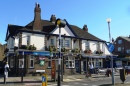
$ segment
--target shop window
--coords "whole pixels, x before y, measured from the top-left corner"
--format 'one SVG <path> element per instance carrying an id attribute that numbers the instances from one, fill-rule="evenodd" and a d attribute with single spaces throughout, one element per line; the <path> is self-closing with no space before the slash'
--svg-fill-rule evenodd
<path id="1" fill-rule="evenodd" d="M 34 56 L 31 55 L 30 58 L 30 68 L 34 68 Z"/>
<path id="2" fill-rule="evenodd" d="M 19 68 L 24 68 L 24 59 L 19 59 Z"/>
<path id="3" fill-rule="evenodd" d="M 68 56 L 66 62 L 66 68 L 75 68 L 75 58 L 74 57 Z"/>

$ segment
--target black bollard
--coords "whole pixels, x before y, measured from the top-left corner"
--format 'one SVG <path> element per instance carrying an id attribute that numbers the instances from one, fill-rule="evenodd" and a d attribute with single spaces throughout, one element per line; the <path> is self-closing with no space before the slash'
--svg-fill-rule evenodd
<path id="1" fill-rule="evenodd" d="M 6 75 L 4 73 L 4 84 L 6 84 Z"/>

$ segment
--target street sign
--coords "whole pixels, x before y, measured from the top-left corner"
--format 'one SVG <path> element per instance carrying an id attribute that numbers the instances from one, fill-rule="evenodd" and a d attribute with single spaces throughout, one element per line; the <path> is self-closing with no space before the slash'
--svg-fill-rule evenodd
<path id="1" fill-rule="evenodd" d="M 46 77 L 44 76 L 42 76 L 42 82 L 46 82 Z"/>
<path id="2" fill-rule="evenodd" d="M 114 48 L 114 46 L 111 42 L 108 46 L 108 48 L 109 52 L 113 52 Z"/>
<path id="3" fill-rule="evenodd" d="M 44 60 L 40 60 L 40 66 L 44 66 L 44 62 L 45 64 Z"/>

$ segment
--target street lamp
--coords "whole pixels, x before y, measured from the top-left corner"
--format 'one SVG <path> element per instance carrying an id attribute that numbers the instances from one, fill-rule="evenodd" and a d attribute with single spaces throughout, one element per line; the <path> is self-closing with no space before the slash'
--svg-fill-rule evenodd
<path id="1" fill-rule="evenodd" d="M 60 79 L 61 75 L 60 77 L 61 73 L 61 68 L 60 70 L 61 64 L 61 43 L 60 45 L 61 37 L 61 28 L 64 27 L 65 27 L 66 23 L 64 20 L 57 19 L 56 22 L 57 27 L 58 25 L 59 31 L 59 53 L 58 66 L 58 79 L 57 86 L 61 86 L 60 80 L 61 81 Z"/>
<path id="2" fill-rule="evenodd" d="M 112 84 L 114 85 L 115 84 L 114 81 L 114 77 L 113 64 L 113 58 L 111 53 L 111 62 L 112 74 Z M 111 19 L 109 18 L 106 20 L 108 24 L 109 34 L 109 41 L 111 44 L 111 38 L 110 29 L 110 25 Z"/>

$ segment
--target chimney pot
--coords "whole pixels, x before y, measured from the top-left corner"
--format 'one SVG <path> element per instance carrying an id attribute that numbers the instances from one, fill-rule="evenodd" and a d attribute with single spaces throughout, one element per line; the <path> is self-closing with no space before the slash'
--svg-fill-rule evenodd
<path id="1" fill-rule="evenodd" d="M 52 14 L 50 20 L 53 24 L 54 23 L 56 22 L 56 18 L 55 15 Z"/>
<path id="2" fill-rule="evenodd" d="M 87 32 L 88 32 L 88 28 L 86 24 L 83 26 L 83 30 Z"/>

